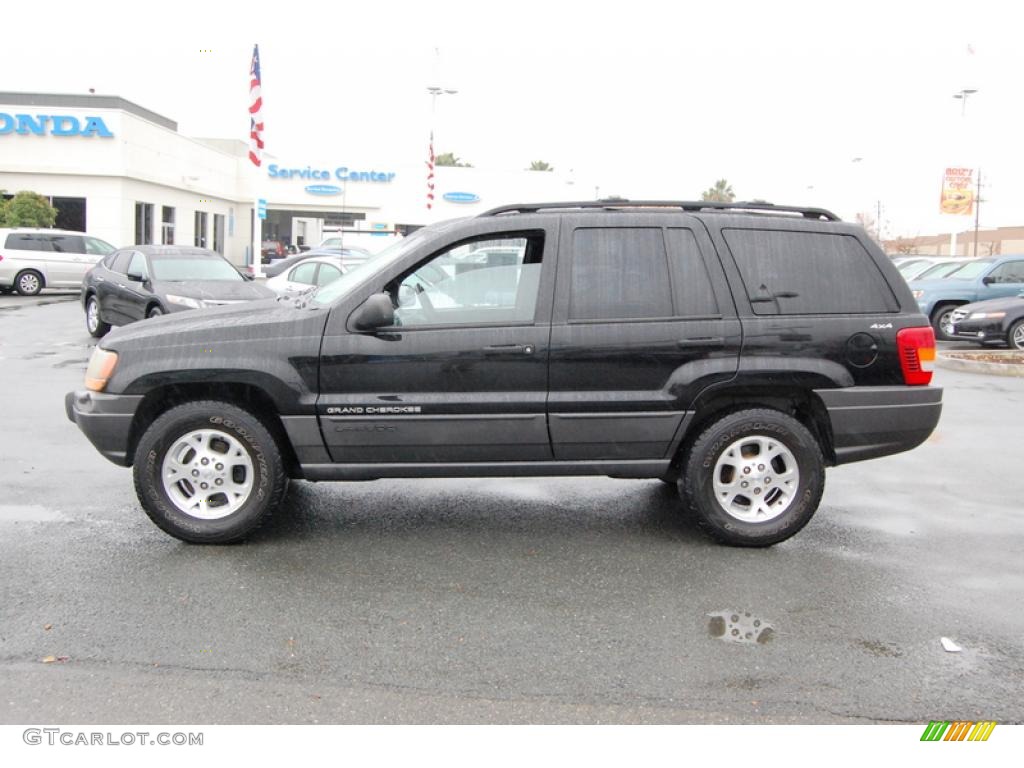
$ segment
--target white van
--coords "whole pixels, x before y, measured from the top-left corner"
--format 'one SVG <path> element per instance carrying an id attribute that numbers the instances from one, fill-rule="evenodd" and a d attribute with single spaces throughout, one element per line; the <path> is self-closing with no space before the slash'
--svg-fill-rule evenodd
<path id="1" fill-rule="evenodd" d="M 107 242 L 83 233 L 63 230 L 26 228 L 0 229 L 0 292 L 7 293 L 13 290 L 24 296 L 37 295 L 44 287 L 79 289 L 85 275 L 100 259 L 116 250 Z"/>

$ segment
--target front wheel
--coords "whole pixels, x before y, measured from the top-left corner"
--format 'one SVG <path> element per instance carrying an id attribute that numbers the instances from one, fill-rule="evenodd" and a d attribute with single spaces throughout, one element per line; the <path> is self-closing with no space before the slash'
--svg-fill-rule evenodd
<path id="1" fill-rule="evenodd" d="M 111 325 L 103 321 L 100 316 L 99 302 L 96 296 L 94 295 L 89 297 L 86 303 L 86 321 L 87 329 L 92 336 L 96 338 L 101 338 L 110 331 Z"/>
<path id="2" fill-rule="evenodd" d="M 152 306 L 148 311 L 146 315 L 147 318 L 153 318 L 162 316 L 164 313 L 162 309 L 158 306 Z"/>
<path id="3" fill-rule="evenodd" d="M 931 318 L 931 322 L 937 340 L 947 341 L 955 339 L 952 335 L 953 329 L 952 318 L 953 312 L 957 309 L 957 305 L 949 304 L 944 304 L 936 308 L 933 312 Z"/>
<path id="4" fill-rule="evenodd" d="M 161 415 L 145 432 L 137 448 L 133 470 L 137 495 L 147 514 L 157 526 L 172 536 L 193 543 L 226 543 L 240 540 L 254 531 L 278 504 L 286 492 L 288 480 L 278 446 L 269 432 L 255 416 L 228 403 L 212 401 L 196 401 L 178 406 Z"/>
<path id="5" fill-rule="evenodd" d="M 1010 348 L 1015 350 L 1024 351 L 1024 319 L 1015 322 L 1009 330 L 1007 338 Z"/>
<path id="6" fill-rule="evenodd" d="M 718 541 L 737 546 L 764 547 L 788 539 L 802 529 L 816 512 L 824 487 L 824 463 L 819 443 L 804 425 L 788 415 L 770 409 L 751 409 L 731 413 L 713 422 L 694 442 L 687 453 L 680 489 L 684 501 L 697 515 L 699 525 Z"/>

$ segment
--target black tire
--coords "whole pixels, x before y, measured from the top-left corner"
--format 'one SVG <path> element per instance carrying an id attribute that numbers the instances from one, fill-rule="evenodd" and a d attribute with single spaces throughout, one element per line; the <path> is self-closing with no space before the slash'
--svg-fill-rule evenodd
<path id="1" fill-rule="evenodd" d="M 1012 324 L 1008 332 L 1007 341 L 1009 347 L 1015 350 L 1024 351 L 1024 318 Z"/>
<path id="2" fill-rule="evenodd" d="M 45 284 L 44 278 L 38 271 L 29 269 L 30 270 L 24 270 L 17 275 L 14 282 L 14 287 L 18 294 L 25 296 L 34 296 L 40 293 Z"/>
<path id="3" fill-rule="evenodd" d="M 949 317 L 952 313 L 959 305 L 953 304 L 940 304 L 934 308 L 930 320 L 937 340 L 948 341 L 955 338 L 946 334 L 942 327 L 943 323 L 948 321 Z"/>
<path id="4" fill-rule="evenodd" d="M 157 418 L 144 433 L 136 450 L 133 471 L 136 493 L 146 513 L 157 526 L 172 536 L 191 543 L 229 543 L 243 539 L 257 529 L 280 502 L 287 490 L 288 480 L 279 449 L 273 437 L 256 416 L 235 406 L 220 401 L 196 401 L 177 406 Z M 238 466 L 219 473 L 221 480 L 230 477 L 232 484 L 248 479 L 249 491 L 234 501 L 213 486 L 218 469 L 225 469 L 219 461 L 200 459 L 203 453 L 227 457 L 223 463 L 239 462 Z M 212 519 L 191 514 L 182 508 L 200 497 L 218 501 L 203 511 L 217 516 L 220 507 L 238 503 L 238 508 Z M 183 474 L 173 483 L 163 481 L 164 465 L 172 448 L 182 462 Z M 187 452 L 192 443 L 181 439 L 200 431 L 209 435 L 208 448 L 198 447 L 189 459 Z M 206 493 L 196 486 L 205 480 L 211 481 Z M 220 444 L 231 450 L 220 453 Z M 233 452 L 244 450 L 245 456 Z"/>
<path id="5" fill-rule="evenodd" d="M 687 508 L 693 511 L 701 528 L 721 542 L 737 546 L 765 547 L 790 538 L 807 524 L 817 509 L 824 489 L 825 471 L 821 448 L 815 438 L 803 424 L 788 415 L 769 409 L 749 409 L 725 415 L 708 426 L 696 439 L 687 451 L 680 486 L 680 493 Z M 737 488 L 731 513 L 718 498 L 714 486 L 716 469 L 726 481 L 735 476 L 740 482 L 749 482 L 749 492 Z M 778 445 L 787 453 L 760 465 L 756 453 L 745 453 L 758 445 L 758 439 L 767 442 L 766 449 Z M 756 520 L 756 511 L 749 511 L 749 503 L 769 501 L 782 507 L 764 520 Z M 734 450 L 736 461 L 747 464 L 752 473 L 749 481 L 734 473 L 729 457 L 724 454 Z M 793 470 L 789 463 L 794 463 L 797 474 L 786 505 L 784 470 Z M 735 448 L 748 437 L 750 442 Z"/>
<path id="6" fill-rule="evenodd" d="M 95 295 L 90 295 L 87 300 L 85 309 L 87 329 L 92 336 L 96 338 L 100 338 L 106 335 L 111 329 L 111 325 L 102 320 L 99 313 L 99 301 Z"/>
<path id="7" fill-rule="evenodd" d="M 164 315 L 164 311 L 158 306 L 153 306 L 148 309 L 146 315 L 147 319 L 150 318 L 159 317 Z"/>

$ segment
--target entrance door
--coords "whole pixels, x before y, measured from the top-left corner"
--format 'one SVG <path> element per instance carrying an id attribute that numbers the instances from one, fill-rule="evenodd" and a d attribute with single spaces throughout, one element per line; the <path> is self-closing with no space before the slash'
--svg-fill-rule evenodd
<path id="1" fill-rule="evenodd" d="M 436 247 L 385 284 L 368 286 L 364 294 L 388 291 L 397 307 L 395 325 L 372 332 L 326 332 L 321 353 L 319 413 L 324 437 L 335 463 L 431 463 L 546 460 L 552 458 L 546 422 L 547 367 L 556 224 L 547 229 L 493 233 Z"/>

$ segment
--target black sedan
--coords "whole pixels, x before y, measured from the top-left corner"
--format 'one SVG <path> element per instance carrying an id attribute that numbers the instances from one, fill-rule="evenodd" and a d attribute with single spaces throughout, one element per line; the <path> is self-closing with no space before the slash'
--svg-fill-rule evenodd
<path id="1" fill-rule="evenodd" d="M 286 270 L 306 259 L 321 256 L 327 256 L 340 257 L 345 266 L 353 266 L 364 262 L 372 258 L 372 254 L 364 249 L 351 247 L 353 248 L 320 248 L 309 250 L 273 263 L 268 266 L 264 267 L 264 273 L 267 278 L 274 278 Z"/>
<path id="2" fill-rule="evenodd" d="M 273 297 L 274 293 L 262 285 L 253 282 L 223 257 L 212 251 L 196 247 L 137 245 L 116 251 L 105 258 L 87 273 L 83 285 L 82 298 L 88 332 L 95 337 L 101 337 L 115 325 L 123 325 L 142 319 L 188 309 L 197 309 Z"/>
<path id="3" fill-rule="evenodd" d="M 1019 296 L 992 299 L 960 306 L 954 311 L 951 317 L 953 332 L 951 338 L 961 340 L 970 340 L 984 345 L 991 342 L 1006 343 L 1011 349 L 1024 350 L 1024 291 Z"/>

